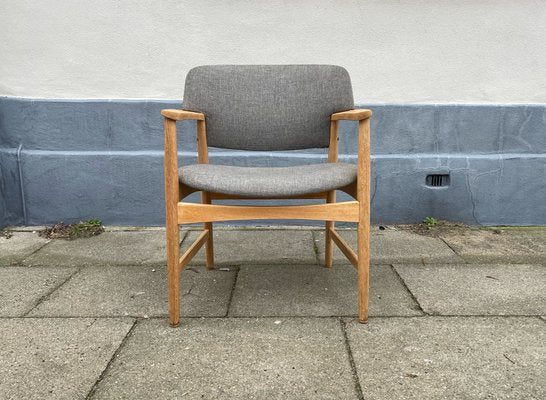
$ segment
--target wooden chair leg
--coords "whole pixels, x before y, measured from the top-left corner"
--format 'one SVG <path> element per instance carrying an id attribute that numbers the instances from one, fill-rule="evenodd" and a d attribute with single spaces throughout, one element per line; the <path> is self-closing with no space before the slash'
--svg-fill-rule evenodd
<path id="1" fill-rule="evenodd" d="M 174 327 L 179 325 L 180 315 L 180 295 L 179 291 L 180 285 L 179 258 L 179 231 L 177 205 L 179 198 L 179 183 L 177 163 L 176 122 L 166 118 L 164 127 L 165 129 L 165 157 L 164 161 L 165 169 L 165 198 L 166 220 L 166 246 L 168 293 L 169 317 L 170 325 Z"/>
<path id="2" fill-rule="evenodd" d="M 325 266 L 331 269 L 333 261 L 333 246 L 334 244 L 330 232 L 330 228 L 333 229 L 335 224 L 334 221 L 326 221 L 325 226 Z M 335 190 L 328 192 L 326 202 L 329 203 L 336 203 L 336 194 Z"/>
<path id="3" fill-rule="evenodd" d="M 359 139 L 357 200 L 359 204 L 359 216 L 357 228 L 358 260 L 357 264 L 358 282 L 358 293 L 359 321 L 367 324 L 368 315 L 369 280 L 370 242 L 370 138 L 370 119 L 359 121 Z"/>
<path id="4" fill-rule="evenodd" d="M 171 326 L 174 327 L 178 326 L 180 321 L 180 282 L 179 259 L 179 228 L 176 221 L 168 220 L 166 224 L 166 242 L 167 264 L 168 295 L 169 315 L 169 321 Z"/>
<path id="5" fill-rule="evenodd" d="M 205 243 L 206 257 L 206 266 L 208 270 L 214 269 L 214 258 L 213 235 L 213 226 L 212 222 L 205 222 L 204 225 L 204 229 L 209 231 L 207 242 Z M 211 204 L 211 200 L 209 192 L 202 192 L 201 198 L 203 204 Z"/>
<path id="6" fill-rule="evenodd" d="M 358 264 L 357 268 L 358 278 L 358 297 L 359 319 L 360 323 L 367 323 L 368 317 L 369 278 L 369 231 L 369 222 L 363 221 L 361 220 L 358 224 L 357 230 L 358 240 Z"/>

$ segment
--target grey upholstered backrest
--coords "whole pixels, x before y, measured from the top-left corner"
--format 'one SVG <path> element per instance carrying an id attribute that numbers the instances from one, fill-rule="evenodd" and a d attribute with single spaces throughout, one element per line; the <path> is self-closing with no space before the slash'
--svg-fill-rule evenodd
<path id="1" fill-rule="evenodd" d="M 183 109 L 205 113 L 208 146 L 247 150 L 282 150 L 327 147 L 329 143 L 330 115 L 335 112 L 352 109 L 354 104 L 350 79 L 346 70 L 342 67 L 329 65 L 217 65 L 213 66 L 201 66 L 191 69 L 186 78 L 183 105 Z"/>

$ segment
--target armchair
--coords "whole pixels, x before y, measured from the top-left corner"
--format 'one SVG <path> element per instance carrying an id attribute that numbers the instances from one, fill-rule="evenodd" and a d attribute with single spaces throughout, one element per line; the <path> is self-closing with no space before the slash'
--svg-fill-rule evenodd
<path id="1" fill-rule="evenodd" d="M 356 269 L 358 274 L 358 314 L 360 322 L 367 323 L 368 316 L 370 202 L 370 110 L 355 110 L 349 74 L 342 67 L 326 65 L 220 65 L 195 67 L 186 76 L 183 110 L 164 109 L 160 112 L 164 118 L 165 148 L 165 187 L 169 320 L 171 326 L 179 325 L 180 303 L 180 274 L 201 247 L 205 246 L 207 268 L 214 269 L 213 222 L 234 220 L 279 219 L 326 220 L 325 265 L 331 267 L 334 242 Z M 328 148 L 328 159 L 326 163 L 289 167 L 262 168 L 208 164 L 208 145 L 228 149 L 273 151 L 313 148 Z M 198 164 L 178 168 L 176 121 L 195 120 L 197 126 Z M 338 124 L 340 120 L 358 121 L 358 165 L 338 163 Z M 325 204 L 270 206 L 222 205 L 211 203 L 218 199 L 325 199 Z M 179 224 L 204 223 L 204 229 L 194 242 L 183 254 L 179 255 Z M 354 252 L 335 230 L 334 221 L 357 222 L 358 250 Z M 193 192 L 201 192 L 201 204 L 187 203 L 180 201 Z M 336 202 L 336 190 L 341 190 L 353 197 L 354 201 Z"/>

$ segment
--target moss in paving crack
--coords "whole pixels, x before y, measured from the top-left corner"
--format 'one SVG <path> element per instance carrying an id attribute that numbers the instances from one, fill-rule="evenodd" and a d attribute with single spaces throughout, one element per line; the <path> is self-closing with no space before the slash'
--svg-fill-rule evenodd
<path id="1" fill-rule="evenodd" d="M 7 239 L 10 239 L 13 235 L 10 229 L 6 227 L 7 228 L 1 228 L 0 231 L 0 237 L 3 237 Z"/>
<path id="2" fill-rule="evenodd" d="M 39 236 L 50 239 L 66 239 L 70 240 L 80 238 L 95 236 L 104 232 L 104 228 L 100 219 L 93 218 L 86 221 L 82 221 L 76 224 L 66 224 L 61 222 L 38 232 Z"/>
<path id="3" fill-rule="evenodd" d="M 401 225 L 395 226 L 400 229 L 410 231 L 425 236 L 438 237 L 445 234 L 452 233 L 458 233 L 460 234 L 470 230 L 475 230 L 476 228 L 471 227 L 462 223 L 446 221 L 430 217 L 426 217 L 421 224 Z"/>

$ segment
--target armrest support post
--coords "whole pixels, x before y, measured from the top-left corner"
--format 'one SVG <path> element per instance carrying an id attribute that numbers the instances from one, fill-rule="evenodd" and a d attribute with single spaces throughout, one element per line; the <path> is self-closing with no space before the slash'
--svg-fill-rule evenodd
<path id="1" fill-rule="evenodd" d="M 176 215 L 176 204 L 179 200 L 178 167 L 178 160 L 176 126 L 176 121 L 165 117 L 164 122 L 164 164 L 165 186 L 165 193 L 167 208 L 168 217 L 172 217 Z"/>

